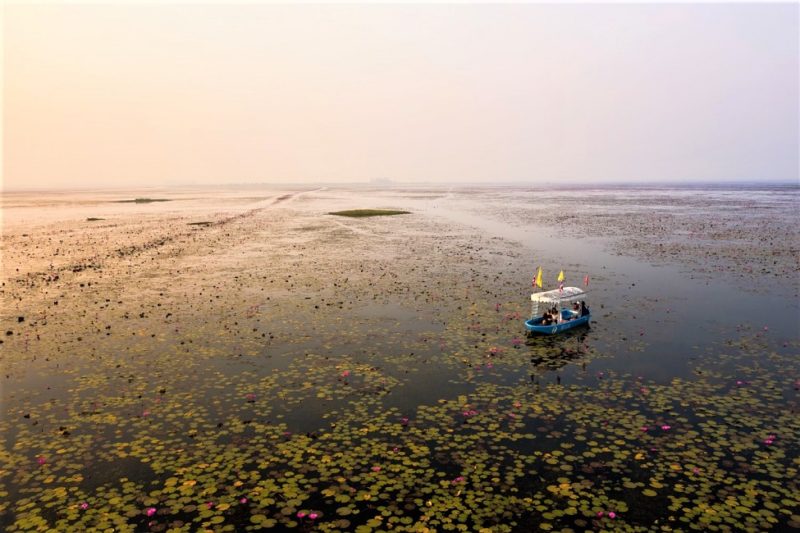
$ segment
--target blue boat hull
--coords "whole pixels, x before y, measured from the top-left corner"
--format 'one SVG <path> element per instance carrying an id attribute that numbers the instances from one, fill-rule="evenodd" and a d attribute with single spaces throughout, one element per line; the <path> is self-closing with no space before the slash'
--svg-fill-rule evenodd
<path id="1" fill-rule="evenodd" d="M 580 326 L 588 324 L 592 314 L 588 314 L 581 317 L 563 322 L 559 324 L 543 325 L 541 323 L 541 317 L 530 319 L 525 322 L 525 327 L 529 332 L 548 335 L 556 334 Z"/>

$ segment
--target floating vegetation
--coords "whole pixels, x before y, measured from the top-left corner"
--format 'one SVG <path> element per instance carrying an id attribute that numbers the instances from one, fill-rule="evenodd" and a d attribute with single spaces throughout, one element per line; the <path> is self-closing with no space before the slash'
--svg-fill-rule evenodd
<path id="1" fill-rule="evenodd" d="M 357 209 L 353 210 L 347 210 L 327 213 L 330 214 L 340 216 L 360 218 L 363 217 L 388 216 L 406 214 L 410 214 L 410 211 L 378 209 Z"/>
<path id="2" fill-rule="evenodd" d="M 106 220 L 103 218 L 93 217 L 89 217 L 85 220 L 88 221 L 101 221 Z"/>
<path id="3" fill-rule="evenodd" d="M 186 228 L 192 215 L 158 217 L 143 235 L 137 216 L 109 230 L 115 238 L 86 238 L 82 257 L 69 256 L 69 265 L 100 264 L 98 268 L 62 271 L 45 282 L 8 284 L 14 311 L 5 316 L 3 410 L 0 425 L 0 526 L 3 530 L 244 531 L 268 528 L 331 531 L 564 530 L 652 530 L 656 522 L 674 530 L 762 530 L 800 527 L 800 442 L 798 341 L 755 326 L 727 322 L 711 343 L 700 348 L 676 338 L 665 356 L 638 336 L 639 329 L 664 326 L 639 313 L 636 342 L 625 341 L 624 321 L 602 317 L 619 309 L 596 305 L 597 325 L 559 337 L 524 339 L 519 275 L 531 261 L 505 242 L 415 216 L 391 239 L 348 232 L 321 222 L 319 205 L 292 201 L 273 209 L 231 214 L 223 231 L 193 232 Z M 62 227 L 30 237 L 11 252 L 22 258 L 53 237 L 74 238 Z M 650 375 L 640 370 L 649 357 L 670 362 L 666 375 Z M 119 238 L 128 238 L 134 252 L 119 254 Z"/>
<path id="4" fill-rule="evenodd" d="M 164 202 L 171 201 L 171 199 L 153 198 L 134 198 L 136 199 L 122 200 L 117 200 L 116 203 L 143 203 Z"/>

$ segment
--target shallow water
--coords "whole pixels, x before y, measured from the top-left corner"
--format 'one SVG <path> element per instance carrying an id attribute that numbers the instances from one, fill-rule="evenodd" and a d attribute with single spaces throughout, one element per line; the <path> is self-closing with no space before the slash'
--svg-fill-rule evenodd
<path id="1" fill-rule="evenodd" d="M 650 529 L 657 523 L 679 528 L 759 530 L 800 526 L 797 496 L 799 359 L 798 233 L 787 226 L 798 206 L 798 189 L 616 189 L 535 191 L 520 189 L 325 189 L 312 190 L 126 191 L 4 197 L 4 262 L 2 367 L 2 524 L 8 530 L 114 528 L 126 530 L 299 528 L 324 530 L 441 529 Z M 588 275 L 592 325 L 557 337 L 526 338 L 522 324 L 528 313 L 531 278 L 540 265 L 549 289 L 561 268 L 572 286 Z M 412 215 L 361 219 L 333 218 L 327 212 L 350 208 L 406 208 Z M 171 200 L 152 204 L 118 204 L 114 200 L 147 196 Z M 764 232 L 779 225 L 780 245 L 763 238 Z"/>

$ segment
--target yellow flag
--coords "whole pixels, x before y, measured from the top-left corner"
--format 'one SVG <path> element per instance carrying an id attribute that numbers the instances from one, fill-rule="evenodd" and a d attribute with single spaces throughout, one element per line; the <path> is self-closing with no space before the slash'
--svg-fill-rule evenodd
<path id="1" fill-rule="evenodd" d="M 543 268 L 539 267 L 535 278 L 535 282 L 534 283 L 536 287 L 542 288 L 542 269 Z"/>
<path id="2" fill-rule="evenodd" d="M 559 282 L 564 281 L 565 278 L 563 270 L 561 270 L 559 274 L 557 279 Z"/>

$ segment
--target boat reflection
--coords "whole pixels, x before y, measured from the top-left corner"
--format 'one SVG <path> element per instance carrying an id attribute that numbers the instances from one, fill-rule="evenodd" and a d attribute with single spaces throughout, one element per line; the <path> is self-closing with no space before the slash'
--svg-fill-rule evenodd
<path id="1" fill-rule="evenodd" d="M 525 344 L 531 351 L 530 363 L 533 367 L 532 378 L 543 373 L 557 370 L 570 363 L 579 362 L 591 353 L 586 341 L 590 330 L 587 327 L 565 332 L 559 336 L 549 336 L 535 337 L 527 339 Z"/>

